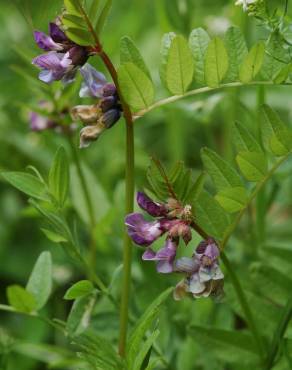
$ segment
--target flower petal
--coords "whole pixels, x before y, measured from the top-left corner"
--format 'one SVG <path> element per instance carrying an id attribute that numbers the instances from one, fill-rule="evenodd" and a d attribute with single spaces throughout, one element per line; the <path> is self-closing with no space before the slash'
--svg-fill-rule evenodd
<path id="1" fill-rule="evenodd" d="M 67 37 L 63 31 L 55 23 L 51 22 L 50 24 L 49 22 L 49 32 L 50 36 L 55 42 L 60 43 L 64 42 L 69 41 Z"/>
<path id="2" fill-rule="evenodd" d="M 136 244 L 143 246 L 148 246 L 151 244 L 159 237 L 163 234 L 163 232 L 160 227 L 160 221 L 151 222 L 147 222 L 144 218 L 142 214 L 137 213 L 133 213 L 126 216 L 125 223 L 127 227 L 129 235 Z"/>
<path id="3" fill-rule="evenodd" d="M 54 41 L 51 37 L 48 36 L 44 33 L 40 31 L 34 31 L 34 37 L 35 41 L 39 47 L 40 48 L 46 51 L 60 51 L 63 49 L 62 45 L 59 44 L 55 42 Z"/>
<path id="4" fill-rule="evenodd" d="M 200 264 L 198 260 L 194 258 L 183 257 L 175 261 L 175 271 L 179 272 L 192 273 L 198 271 Z"/>
<path id="5" fill-rule="evenodd" d="M 189 283 L 189 291 L 194 294 L 198 294 L 202 293 L 205 289 L 206 287 L 204 283 L 200 281 L 200 279 L 198 273 L 194 273 L 190 278 Z"/>
<path id="6" fill-rule="evenodd" d="M 157 272 L 162 273 L 169 273 L 173 272 L 173 262 L 167 260 L 163 260 L 158 262 L 156 267 L 157 271 Z"/>
<path id="7" fill-rule="evenodd" d="M 151 199 L 144 193 L 142 192 L 138 192 L 137 195 L 137 202 L 141 209 L 145 210 L 148 214 L 154 217 L 157 217 L 166 216 L 167 212 L 166 206 L 160 203 L 156 202 L 155 202 Z"/>
<path id="8" fill-rule="evenodd" d="M 147 248 L 145 252 L 143 253 L 142 258 L 144 260 L 155 260 L 156 254 L 151 248 Z"/>
<path id="9" fill-rule="evenodd" d="M 99 72 L 93 67 L 88 63 L 86 63 L 81 69 L 80 67 L 80 72 L 83 77 L 84 81 L 82 84 L 81 89 L 79 93 L 80 97 L 97 97 L 101 98 L 103 95 L 103 87 L 106 83 L 106 79 L 104 75 L 100 72 Z"/>

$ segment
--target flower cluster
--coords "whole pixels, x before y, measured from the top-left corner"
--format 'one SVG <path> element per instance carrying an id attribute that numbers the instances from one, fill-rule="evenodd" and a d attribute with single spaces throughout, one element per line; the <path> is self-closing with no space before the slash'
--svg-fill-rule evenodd
<path id="1" fill-rule="evenodd" d="M 89 53 L 86 47 L 78 45 L 69 39 L 62 30 L 56 23 L 49 23 L 49 36 L 42 32 L 38 31 L 34 31 L 34 37 L 38 46 L 47 53 L 40 55 L 33 59 L 32 63 L 41 69 L 39 76 L 40 80 L 46 83 L 50 83 L 57 80 L 62 80 L 63 83 L 68 83 L 74 80 L 77 69 L 86 63 L 89 56 Z"/>
<path id="2" fill-rule="evenodd" d="M 126 218 L 125 222 L 128 229 L 128 234 L 136 244 L 146 248 L 142 258 L 144 260 L 150 260 L 157 261 L 157 271 L 163 273 L 168 273 L 173 272 L 173 263 L 175 259 L 180 237 L 183 239 L 186 245 L 191 241 L 192 237 L 190 223 L 191 225 L 192 218 L 190 206 L 182 207 L 180 203 L 174 199 L 169 199 L 166 204 L 154 202 L 144 193 L 138 191 L 137 198 L 138 205 L 150 215 L 157 218 L 154 222 L 145 220 L 142 214 L 138 213 L 129 214 Z M 156 252 L 149 246 L 162 235 L 166 233 L 166 242 L 163 248 Z"/>
<path id="3" fill-rule="evenodd" d="M 102 73 L 97 71 L 94 67 L 87 63 L 80 70 L 84 80 L 81 87 L 80 94 L 79 92 L 80 97 L 90 97 L 99 99 L 97 104 L 89 105 L 79 105 L 72 108 L 71 113 L 74 120 L 79 119 L 86 125 L 80 132 L 80 147 L 84 148 L 89 146 L 91 142 L 97 140 L 103 131 L 110 128 L 118 121 L 121 116 L 122 109 L 120 104 L 119 99 L 115 85 L 107 82 L 105 77 Z"/>
<path id="4" fill-rule="evenodd" d="M 174 270 L 177 272 L 186 274 L 186 277 L 180 282 L 177 285 L 174 292 L 174 299 L 179 300 L 189 294 L 196 298 L 212 296 L 219 296 L 223 290 L 223 280 L 224 276 L 218 264 L 219 250 L 214 239 L 210 238 L 209 239 L 202 241 L 198 246 L 192 257 L 193 258 L 183 257 L 177 260 L 174 265 Z"/>
<path id="5" fill-rule="evenodd" d="M 146 221 L 141 213 L 133 213 L 126 216 L 125 223 L 127 227 L 129 236 L 136 244 L 145 248 L 142 259 L 156 261 L 157 265 L 157 271 L 161 273 L 170 273 L 174 272 L 186 274 L 184 280 L 177 285 L 174 295 L 175 299 L 178 299 L 190 292 L 194 297 L 217 295 L 220 289 L 223 285 L 223 275 L 218 264 L 219 250 L 214 240 L 210 238 L 200 243 L 195 252 L 192 258 L 185 257 L 175 260 L 180 239 L 181 237 L 186 245 L 191 241 L 192 237 L 191 229 L 192 223 L 192 216 L 190 205 L 182 206 L 178 200 L 174 199 L 169 199 L 166 204 L 155 202 L 142 192 L 138 192 L 137 197 L 137 204 L 151 216 L 157 218 L 153 221 Z M 156 252 L 150 246 L 160 237 L 166 233 L 166 241 L 164 247 Z"/>

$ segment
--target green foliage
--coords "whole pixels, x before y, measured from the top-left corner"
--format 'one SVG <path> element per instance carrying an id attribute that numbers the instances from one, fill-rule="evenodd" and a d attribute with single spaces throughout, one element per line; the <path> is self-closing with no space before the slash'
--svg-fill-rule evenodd
<path id="1" fill-rule="evenodd" d="M 48 200 L 48 197 L 46 185 L 37 177 L 33 175 L 23 172 L 2 172 L 2 176 L 13 186 L 27 195 L 34 198 L 41 200 Z"/>
<path id="2" fill-rule="evenodd" d="M 120 88 L 123 96 L 126 101 L 132 108 L 137 109 L 144 109 L 148 107 L 153 101 L 154 97 L 154 90 L 152 82 L 146 74 L 134 64 L 131 61 L 120 66 L 118 73 L 118 79 Z"/>
<path id="3" fill-rule="evenodd" d="M 91 281 L 87 280 L 82 280 L 76 283 L 67 290 L 63 299 L 70 300 L 76 299 L 89 294 L 94 290 L 94 287 Z"/>
<path id="4" fill-rule="evenodd" d="M 177 35 L 173 32 L 169 32 L 169 33 L 164 34 L 161 41 L 160 55 L 161 57 L 160 62 L 160 66 L 159 70 L 160 78 L 164 86 L 167 86 L 166 79 L 166 66 L 168 62 L 168 58 L 169 50 L 171 46 L 173 40 L 176 36 Z"/>
<path id="5" fill-rule="evenodd" d="M 207 234 L 212 236 L 221 241 L 223 238 L 227 229 L 230 224 L 230 220 L 228 215 L 224 211 L 224 210 L 220 205 L 207 191 L 203 190 L 200 194 L 196 202 L 195 209 L 194 208 L 196 222 L 198 223 L 200 227 L 204 229 Z"/>
<path id="6" fill-rule="evenodd" d="M 179 199 L 183 204 L 187 203 L 191 205 L 195 204 L 195 202 L 202 189 L 204 181 L 204 174 L 201 175 L 194 181 L 190 170 L 185 168 L 184 162 L 178 162 L 167 172 L 158 159 L 152 158 L 151 164 L 148 168 L 147 175 L 148 182 L 150 186 L 151 191 L 155 193 L 158 198 L 163 201 L 169 198 Z"/>
<path id="7" fill-rule="evenodd" d="M 121 370 L 125 369 L 125 367 L 122 358 L 118 356 L 118 355 L 110 342 L 104 338 L 99 336 L 91 332 L 87 332 L 73 339 L 78 349 L 78 354 L 81 359 L 93 370 Z"/>
<path id="8" fill-rule="evenodd" d="M 228 71 L 225 78 L 228 81 L 234 81 L 238 80 L 239 74 L 239 67 L 242 63 L 248 52 L 247 45 L 246 47 L 246 42 L 240 28 L 232 26 L 234 27 L 229 27 L 224 36 L 224 43 L 226 47 L 229 62 L 229 66 Z"/>
<path id="9" fill-rule="evenodd" d="M 22 287 L 18 285 L 12 285 L 7 288 L 6 294 L 7 292 L 7 298 L 10 305 L 18 311 L 22 312 L 27 313 L 33 312 L 36 308 L 36 301 L 33 295 L 25 289 Z"/>
<path id="10" fill-rule="evenodd" d="M 144 341 L 144 337 L 146 336 L 147 332 L 153 325 L 158 316 L 160 309 L 162 305 L 168 297 L 172 290 L 171 288 L 165 291 L 158 296 L 153 303 L 149 306 L 141 317 L 136 324 L 132 331 L 128 341 L 127 350 L 126 360 L 127 364 L 129 370 L 138 370 L 140 369 L 144 359 L 156 338 L 159 332 L 156 330 Z"/>
<path id="11" fill-rule="evenodd" d="M 49 173 L 49 189 L 52 194 L 56 199 L 61 208 L 63 206 L 66 200 L 68 194 L 69 186 L 69 165 L 67 156 L 64 148 L 60 147 L 56 154 Z"/>
<path id="12" fill-rule="evenodd" d="M 228 60 L 228 55 L 225 46 L 223 42 L 219 37 L 215 37 L 208 45 L 206 52 L 205 59 L 205 78 L 207 86 L 214 88 L 219 87 L 220 83 L 224 78 L 228 70 L 229 63 Z"/>
<path id="13" fill-rule="evenodd" d="M 193 65 L 193 59 L 190 50 L 186 41 L 182 36 L 176 36 L 172 39 L 168 54 L 166 66 L 166 74 L 165 72 L 167 86 L 170 92 L 177 95 L 181 95 L 185 93 L 189 86 L 192 81 L 194 68 Z"/>
<path id="14" fill-rule="evenodd" d="M 263 62 L 265 50 L 265 46 L 263 42 L 259 42 L 251 48 L 251 49 L 244 59 L 240 67 L 239 73 L 239 77 L 240 81 L 244 83 L 248 83 L 254 79 L 255 79 L 261 68 Z"/>
<path id="15" fill-rule="evenodd" d="M 211 351 L 216 354 L 217 358 L 231 364 L 241 364 L 246 366 L 250 365 L 257 366 L 259 360 L 255 349 L 256 347 L 252 336 L 248 334 L 237 331 L 232 331 L 208 328 L 199 326 L 191 326 L 191 334 L 202 347 L 206 351 Z"/>
<path id="16" fill-rule="evenodd" d="M 42 308 L 47 302 L 51 293 L 52 289 L 52 263 L 51 254 L 48 252 L 42 252 L 39 257 L 35 264 L 28 281 L 26 288 L 26 290 L 32 294 L 35 299 L 36 303 L 36 309 L 38 310 Z"/>
<path id="17" fill-rule="evenodd" d="M 205 56 L 208 45 L 210 41 L 210 38 L 208 34 L 205 30 L 201 28 L 197 28 L 192 31 L 189 38 L 189 46 L 191 50 L 194 60 L 194 78 L 197 83 L 204 85 L 205 83 L 205 73 L 204 66 Z"/>
<path id="18" fill-rule="evenodd" d="M 265 119 L 262 122 L 262 131 L 263 141 L 267 150 L 271 151 L 275 156 L 281 156 L 285 155 L 291 151 L 292 145 L 292 133 L 280 119 L 276 112 L 274 112 L 269 106 L 265 105 L 263 107 L 263 114 Z"/>
<path id="19" fill-rule="evenodd" d="M 265 177 L 267 170 L 267 159 L 264 153 L 254 152 L 244 151 L 246 152 L 241 152 L 237 155 L 236 160 L 241 172 L 248 181 L 255 182 L 261 181 Z"/>
<path id="20" fill-rule="evenodd" d="M 121 39 L 120 46 L 120 60 L 121 64 L 129 63 L 133 63 L 151 79 L 151 76 L 149 71 L 139 51 L 132 40 L 128 37 L 126 36 Z"/>

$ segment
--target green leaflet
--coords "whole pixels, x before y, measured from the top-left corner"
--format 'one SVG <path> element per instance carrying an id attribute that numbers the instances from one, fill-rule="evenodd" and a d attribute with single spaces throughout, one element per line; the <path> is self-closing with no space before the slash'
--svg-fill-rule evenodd
<path id="1" fill-rule="evenodd" d="M 91 281 L 87 280 L 80 280 L 69 288 L 66 292 L 64 298 L 64 299 L 69 300 L 77 299 L 78 298 L 89 294 L 94 291 L 94 287 Z"/>
<path id="2" fill-rule="evenodd" d="M 7 293 L 7 298 L 10 305 L 18 311 L 28 313 L 33 312 L 36 308 L 36 302 L 34 296 L 29 292 L 22 287 L 18 285 L 10 285 L 12 286 L 8 286 L 6 293 Z"/>
<path id="3" fill-rule="evenodd" d="M 57 233 L 53 231 L 46 228 L 41 228 L 42 231 L 49 240 L 55 243 L 63 243 L 68 241 L 68 239 L 64 237 L 64 236 Z"/>
<path id="4" fill-rule="evenodd" d="M 265 50 L 265 46 L 263 42 L 259 42 L 251 48 L 251 49 L 244 59 L 240 67 L 239 72 L 239 77 L 240 81 L 244 83 L 248 83 L 253 80 L 259 72 L 261 68 L 263 61 Z"/>
<path id="5" fill-rule="evenodd" d="M 200 175 L 194 182 L 191 170 L 187 169 L 182 161 L 176 162 L 170 171 L 166 171 L 159 160 L 153 158 L 147 171 L 147 179 L 152 190 L 160 200 L 164 201 L 169 198 L 176 198 L 184 204 L 189 203 L 193 205 L 203 187 L 204 179 L 204 174 Z"/>
<path id="6" fill-rule="evenodd" d="M 205 83 L 205 74 L 204 67 L 206 50 L 210 41 L 210 38 L 208 34 L 204 29 L 200 28 L 195 28 L 191 33 L 189 39 L 189 46 L 193 56 L 194 62 L 194 78 L 197 83 L 204 85 Z"/>
<path id="7" fill-rule="evenodd" d="M 238 152 L 244 151 L 257 152 L 262 152 L 262 149 L 260 145 L 254 137 L 244 125 L 236 121 L 232 127 L 232 138 L 236 148 Z"/>
<path id="8" fill-rule="evenodd" d="M 228 56 L 229 64 L 228 72 L 225 77 L 225 80 L 230 82 L 238 80 L 239 76 L 239 67 L 242 63 L 248 52 L 245 39 L 239 27 L 231 26 L 227 31 L 224 36 L 224 43 L 226 47 Z"/>
<path id="9" fill-rule="evenodd" d="M 79 357 L 89 365 L 90 365 L 90 369 L 97 370 L 124 370 L 125 368 L 124 363 L 120 356 L 117 353 L 115 349 L 109 341 L 105 338 L 98 336 L 95 332 L 87 331 L 81 335 L 74 338 L 74 343 L 78 349 L 78 353 Z"/>
<path id="10" fill-rule="evenodd" d="M 174 37 L 172 41 L 168 52 L 168 56 L 166 66 L 166 83 L 169 91 L 175 95 L 180 95 L 184 94 L 187 90 L 189 86 L 192 81 L 194 68 L 192 56 L 187 42 L 183 36 L 178 35 Z"/>
<path id="11" fill-rule="evenodd" d="M 138 49 L 135 45 L 133 41 L 128 37 L 126 36 L 121 39 L 120 46 L 120 60 L 121 64 L 124 64 L 130 62 L 134 64 L 142 71 L 151 79 L 151 76 L 149 71 Z"/>
<path id="12" fill-rule="evenodd" d="M 223 239 L 225 233 L 230 223 L 230 220 L 226 213 L 220 205 L 208 192 L 203 190 L 200 194 L 197 200 L 195 210 L 195 214 L 196 222 L 211 236 L 219 240 L 219 241 Z"/>
<path id="13" fill-rule="evenodd" d="M 292 145 L 292 134 L 286 126 L 281 120 L 276 112 L 267 105 L 263 105 L 263 110 L 264 120 L 262 120 L 262 127 L 261 125 L 263 141 L 266 149 L 278 156 L 282 156 L 286 154 L 291 151 Z"/>
<path id="14" fill-rule="evenodd" d="M 133 108 L 138 110 L 147 108 L 153 101 L 154 97 L 154 89 L 152 81 L 148 77 L 142 70 L 138 68 L 135 64 L 129 62 L 120 66 L 118 73 L 118 79 L 122 94 L 127 103 Z"/>
<path id="15" fill-rule="evenodd" d="M 65 32 L 68 38 L 73 41 L 79 45 L 86 46 L 93 45 L 94 43 L 94 41 L 90 33 L 86 29 L 75 27 L 69 27 L 69 28 L 65 30 Z"/>
<path id="16" fill-rule="evenodd" d="M 75 15 L 71 14 L 67 14 L 65 13 L 62 17 L 62 23 L 65 27 L 70 28 L 68 27 L 75 28 L 80 28 L 86 30 L 86 26 L 82 17 Z"/>
<path id="17" fill-rule="evenodd" d="M 66 200 L 68 194 L 69 188 L 69 164 L 67 155 L 65 149 L 62 147 L 60 147 L 57 152 L 53 161 L 51 168 L 49 172 L 49 189 L 52 194 L 58 202 L 61 208 L 63 206 Z"/>
<path id="18" fill-rule="evenodd" d="M 36 309 L 41 309 L 47 302 L 51 293 L 52 289 L 52 260 L 50 252 L 42 252 L 38 258 L 34 266 L 28 281 L 26 288 L 26 290 L 32 294 L 35 299 L 36 305 Z"/>
<path id="19" fill-rule="evenodd" d="M 168 57 L 169 50 L 173 39 L 177 36 L 174 32 L 170 32 L 165 34 L 164 34 L 162 38 L 160 52 L 161 57 L 160 64 L 159 72 L 161 81 L 165 87 L 167 86 L 166 81 L 166 68 Z"/>
<path id="20" fill-rule="evenodd" d="M 266 80 L 270 81 L 274 79 L 285 66 L 286 63 L 289 63 L 290 59 L 288 50 L 284 47 L 285 41 L 279 30 L 272 32 L 266 45 L 266 52 L 264 57 L 263 64 L 261 70 L 261 76 Z"/>
<path id="21" fill-rule="evenodd" d="M 112 0 L 106 0 L 104 6 L 101 11 L 97 21 L 95 29 L 97 34 L 99 35 L 103 29 L 109 14 L 112 6 Z"/>
<path id="22" fill-rule="evenodd" d="M 150 306 L 146 310 L 136 324 L 132 331 L 128 341 L 126 359 L 127 364 L 129 369 L 134 370 L 138 370 L 134 367 L 137 358 L 137 354 L 140 350 L 143 343 L 143 340 L 147 332 L 153 324 L 157 318 L 160 310 L 160 308 L 167 298 L 172 291 L 172 288 L 169 288 L 158 296 Z"/>
<path id="23" fill-rule="evenodd" d="M 242 187 L 243 185 L 240 177 L 232 166 L 218 155 L 217 153 L 207 148 L 203 148 L 201 151 L 201 157 L 204 164 L 205 169 L 211 177 L 214 183 L 217 190 L 223 190 L 227 188 L 234 187 Z"/>
<path id="24" fill-rule="evenodd" d="M 192 325 L 190 328 L 190 335 L 203 347 L 205 351 L 212 351 L 218 359 L 228 363 L 236 363 L 247 366 L 253 364 L 255 367 L 259 360 L 255 349 L 256 347 L 253 337 L 249 334 L 238 331 L 233 331 L 218 329 L 216 329 Z"/>
<path id="25" fill-rule="evenodd" d="M 139 351 L 136 356 L 135 362 L 133 368 L 131 368 L 129 369 L 136 370 L 141 370 L 145 359 L 147 360 L 147 358 L 146 358 L 153 344 L 159 335 L 160 334 L 159 330 L 154 330 L 144 342 L 141 346 L 140 345 Z"/>
<path id="26" fill-rule="evenodd" d="M 219 191 L 219 192 L 215 197 L 215 198 L 218 202 L 227 212 L 232 213 L 237 212 L 244 208 L 246 206 L 248 199 L 247 193 L 245 188 L 241 187 L 234 187 L 232 188 L 227 188 L 223 190 Z"/>
<path id="27" fill-rule="evenodd" d="M 219 37 L 216 37 L 209 42 L 205 57 L 205 80 L 208 87 L 214 88 L 219 87 L 220 83 L 224 78 L 227 72 L 229 64 L 228 59 L 228 55 L 225 46 L 223 42 Z"/>
<path id="28" fill-rule="evenodd" d="M 66 9 L 67 13 L 76 16 L 80 16 L 80 5 L 79 0 L 64 0 L 64 5 Z"/>
<path id="29" fill-rule="evenodd" d="M 264 153 L 254 152 L 240 152 L 236 157 L 236 161 L 242 173 L 246 179 L 252 182 L 257 182 L 262 180 L 265 176 L 268 170 L 267 165 L 267 161 L 266 157 Z"/>
<path id="30" fill-rule="evenodd" d="M 76 299 L 73 304 L 71 310 L 67 319 L 66 329 L 70 337 L 75 337 L 73 336 L 79 335 L 87 330 L 89 326 L 92 313 L 96 300 L 96 293 L 91 293 Z"/>
<path id="31" fill-rule="evenodd" d="M 2 172 L 2 176 L 13 186 L 27 195 L 34 198 L 41 200 L 49 200 L 47 193 L 47 189 L 45 184 L 37 177 L 27 173 L 23 172 Z"/>

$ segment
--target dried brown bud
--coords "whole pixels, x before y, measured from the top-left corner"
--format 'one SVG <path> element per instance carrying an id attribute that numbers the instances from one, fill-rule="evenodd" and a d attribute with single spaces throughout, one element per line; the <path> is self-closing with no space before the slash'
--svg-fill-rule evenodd
<path id="1" fill-rule="evenodd" d="M 102 112 L 101 111 L 98 105 L 79 105 L 74 107 L 73 107 L 71 111 L 71 115 L 74 120 L 80 119 L 83 123 L 88 124 L 98 123 L 97 122 Z"/>

